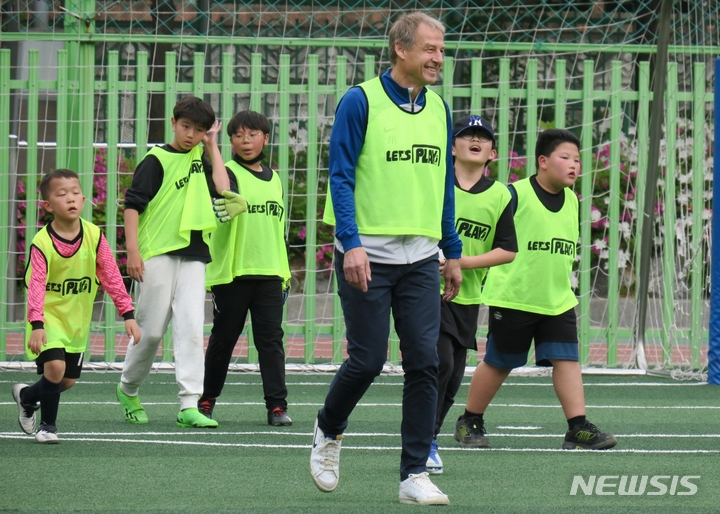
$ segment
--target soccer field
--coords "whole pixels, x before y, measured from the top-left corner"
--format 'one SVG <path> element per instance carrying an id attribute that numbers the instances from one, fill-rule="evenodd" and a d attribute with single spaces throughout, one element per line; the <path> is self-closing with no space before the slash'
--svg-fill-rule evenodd
<path id="1" fill-rule="evenodd" d="M 186 429 L 175 426 L 177 388 L 172 374 L 152 373 L 140 394 L 151 421 L 147 426 L 125 424 L 114 395 L 119 373 L 85 372 L 75 387 L 62 395 L 58 423 L 60 445 L 41 446 L 17 427 L 17 409 L 10 392 L 13 383 L 35 381 L 34 373 L 1 372 L 0 383 L 0 512 L 164 512 L 181 513 L 250 512 L 393 512 L 419 508 L 398 504 L 399 477 L 401 376 L 380 376 L 352 414 L 341 453 L 339 486 L 330 495 L 316 490 L 309 474 L 309 457 L 313 423 L 332 375 L 288 375 L 290 427 L 272 428 L 266 425 L 260 378 L 257 374 L 231 374 L 214 414 L 220 425 L 217 430 Z M 717 492 L 720 488 L 720 406 L 717 387 L 650 377 L 585 376 L 589 420 L 618 437 L 616 449 L 600 452 L 576 452 L 559 450 L 566 425 L 548 377 L 510 377 L 485 415 L 492 450 L 461 450 L 451 436 L 454 422 L 464 407 L 469 377 L 465 381 L 438 441 L 446 472 L 432 479 L 451 500 L 446 512 L 719 512 Z M 647 477 L 643 494 L 618 494 L 639 489 L 643 475 Z"/>

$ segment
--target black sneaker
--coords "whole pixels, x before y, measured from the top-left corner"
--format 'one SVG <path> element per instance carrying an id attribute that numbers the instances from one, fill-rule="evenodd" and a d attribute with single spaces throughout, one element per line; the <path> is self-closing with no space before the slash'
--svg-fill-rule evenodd
<path id="1" fill-rule="evenodd" d="M 212 416 L 215 404 L 216 404 L 216 398 L 210 398 L 201 398 L 198 402 L 197 407 L 199 411 L 209 419 L 213 419 Z"/>
<path id="2" fill-rule="evenodd" d="M 578 449 L 591 450 L 595 450 L 608 449 L 616 446 L 617 442 L 615 436 L 611 434 L 602 432 L 594 425 L 587 421 L 583 425 L 578 425 L 567 431 L 562 445 L 562 449 L 574 450 Z"/>
<path id="3" fill-rule="evenodd" d="M 267 419 L 268 425 L 275 426 L 292 426 L 292 419 L 288 416 L 287 411 L 283 408 L 278 406 L 272 409 L 268 410 Z"/>
<path id="4" fill-rule="evenodd" d="M 454 435 L 455 440 L 460 443 L 460 447 L 473 448 L 490 448 L 490 443 L 489 439 L 485 434 L 484 423 L 482 419 L 475 416 L 466 418 L 462 416 L 457 419 Z"/>

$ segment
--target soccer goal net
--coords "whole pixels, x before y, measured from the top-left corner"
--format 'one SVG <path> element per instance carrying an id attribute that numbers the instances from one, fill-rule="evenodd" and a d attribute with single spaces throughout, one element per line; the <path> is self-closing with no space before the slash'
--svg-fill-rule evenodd
<path id="1" fill-rule="evenodd" d="M 700 378 L 707 370 L 713 143 L 713 58 L 720 54 L 718 1 L 671 2 L 669 37 L 660 30 L 662 0 L 609 1 L 494 0 L 482 2 L 310 0 L 248 2 L 78 1 L 3 2 L 0 35 L 0 119 L 0 166 L 0 267 L 6 275 L 0 289 L 0 361 L 12 366 L 32 366 L 24 357 L 25 295 L 22 278 L 32 237 L 49 218 L 38 201 L 38 178 L 51 168 L 68 167 L 80 173 L 87 201 L 84 216 L 102 226 L 124 272 L 123 198 L 136 165 L 153 145 L 170 142 L 172 108 L 179 97 L 195 94 L 211 102 L 223 123 L 243 108 L 263 112 L 273 124 L 266 164 L 278 170 L 285 186 L 287 231 L 293 280 L 285 316 L 287 362 L 302 368 L 341 363 L 344 353 L 343 319 L 332 275 L 333 228 L 321 223 L 326 191 L 330 131 L 336 104 L 348 88 L 389 68 L 387 37 L 390 24 L 405 12 L 421 9 L 447 25 L 443 78 L 432 87 L 447 101 L 455 117 L 478 113 L 492 122 L 498 139 L 498 157 L 487 173 L 506 184 L 535 173 L 534 147 L 538 131 L 548 127 L 567 128 L 581 139 L 582 174 L 574 189 L 580 200 L 581 233 L 573 282 L 577 292 L 581 361 L 587 368 L 609 370 L 646 369 Z M 111 301 L 99 294 L 93 319 L 90 363 L 111 366 L 121 363 L 128 342 Z M 250 330 L 245 331 L 236 349 L 234 365 L 252 367 L 257 361 Z M 478 323 L 479 352 L 468 363 L 474 365 L 484 352 L 487 316 L 483 310 Z M 159 366 L 172 364 L 172 342 L 168 335 L 158 358 Z M 391 334 L 388 362 L 396 366 L 401 360 L 396 334 Z M 659 141 L 650 140 L 653 108 L 661 111 Z M 650 251 L 641 256 L 640 243 L 643 230 L 652 232 Z M 659 66 L 658 51 L 667 38 L 668 66 Z M 228 137 L 223 133 L 220 150 L 227 161 L 232 155 Z M 657 80 L 665 84 L 664 99 L 652 98 Z M 647 290 L 645 310 L 639 314 L 637 291 Z M 207 334 L 213 319 L 210 296 L 206 303 Z M 654 143 L 660 145 L 658 163 L 648 162 Z M 647 181 L 649 168 L 659 166 L 658 180 Z M 640 287 L 642 262 L 649 270 L 644 287 Z"/>

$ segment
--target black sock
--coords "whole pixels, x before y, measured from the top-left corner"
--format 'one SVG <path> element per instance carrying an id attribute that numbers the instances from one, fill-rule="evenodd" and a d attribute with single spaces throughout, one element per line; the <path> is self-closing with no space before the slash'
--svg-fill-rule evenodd
<path id="1" fill-rule="evenodd" d="M 468 418 L 473 417 L 480 418 L 480 421 L 483 421 L 483 417 L 484 413 L 473 413 L 469 411 L 466 409 L 462 417 L 464 418 Z"/>
<path id="2" fill-rule="evenodd" d="M 587 416 L 583 415 L 581 416 L 577 416 L 573 418 L 567 420 L 569 428 L 569 429 L 573 429 L 575 426 L 580 425 L 584 425 L 586 422 L 586 417 Z"/>
<path id="3" fill-rule="evenodd" d="M 28 405 L 35 406 L 40 400 L 40 386 L 42 379 L 41 379 L 21 391 L 20 396 L 22 402 Z"/>
<path id="4" fill-rule="evenodd" d="M 39 382 L 40 386 L 41 423 L 48 425 L 55 426 L 56 422 L 59 405 L 60 395 L 60 383 L 54 384 L 43 376 Z"/>

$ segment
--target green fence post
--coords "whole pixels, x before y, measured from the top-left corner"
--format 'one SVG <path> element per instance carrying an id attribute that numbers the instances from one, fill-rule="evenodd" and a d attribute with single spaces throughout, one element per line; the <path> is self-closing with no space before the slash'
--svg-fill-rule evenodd
<path id="1" fill-rule="evenodd" d="M 441 92 L 442 97 L 448 105 L 451 113 L 453 112 L 454 100 L 453 76 L 454 60 L 453 58 L 448 56 L 444 58 L 443 68 L 445 72 L 442 77 Z"/>
<path id="2" fill-rule="evenodd" d="M 636 126 L 638 149 L 637 176 L 635 181 L 637 192 L 636 197 L 636 230 L 635 235 L 636 241 L 640 242 L 643 230 L 654 230 L 652 226 L 646 228 L 643 218 L 647 172 L 648 168 L 649 124 L 650 117 L 649 108 L 652 95 L 649 84 L 650 70 L 648 62 L 641 62 L 638 71 L 638 110 Z M 639 242 L 636 246 L 635 267 L 635 283 L 639 280 L 640 261 L 641 263 L 640 247 Z"/>
<path id="3" fill-rule="evenodd" d="M 610 123 L 610 170 L 608 222 L 608 305 L 607 310 L 608 316 L 607 339 L 607 364 L 612 367 L 617 365 L 618 337 L 619 283 L 619 272 L 618 265 L 619 259 L 620 185 L 620 138 L 623 112 L 620 97 L 622 85 L 622 63 L 614 60 L 611 65 Z"/>
<path id="4" fill-rule="evenodd" d="M 229 142 L 221 145 L 221 152 L 224 162 L 228 162 L 232 157 L 232 146 L 229 139 L 226 139 L 227 129 L 228 124 L 234 115 L 234 110 L 232 89 L 233 77 L 233 54 L 230 52 L 223 52 L 222 57 L 221 92 L 221 98 L 220 115 L 223 126 L 221 132 L 218 136 L 218 141 L 224 140 Z"/>
<path id="5" fill-rule="evenodd" d="M 343 313 L 339 296 L 337 293 L 337 282 L 334 269 L 333 271 L 332 282 L 333 306 L 332 311 L 333 315 L 332 328 L 332 363 L 342 363 L 343 357 L 344 314 Z M 336 83 L 336 89 L 335 91 L 336 105 L 348 89 L 347 84 L 347 73 L 346 68 L 347 58 L 344 56 L 337 56 Z M 333 260 L 333 268 L 335 264 Z"/>
<path id="6" fill-rule="evenodd" d="M 135 130 L 136 152 L 136 162 L 139 163 L 144 157 L 147 152 L 148 124 L 148 84 L 147 80 L 148 60 L 148 55 L 146 51 L 138 51 L 136 58 L 136 72 L 135 76 L 136 84 L 135 109 Z"/>
<path id="7" fill-rule="evenodd" d="M 119 88 L 119 56 L 118 51 L 111 51 L 108 55 L 107 80 L 107 129 L 106 176 L 107 182 L 106 192 L 107 196 L 106 205 L 106 224 L 105 233 L 107 242 L 115 255 L 117 251 L 117 194 L 119 168 L 118 163 L 118 152 Z M 105 294 L 104 298 L 105 324 L 104 333 L 105 339 L 104 356 L 105 362 L 113 362 L 115 358 L 116 322 L 116 309 L 109 295 Z"/>
<path id="8" fill-rule="evenodd" d="M 25 179 L 26 198 L 25 239 L 25 264 L 29 262 L 31 243 L 38 230 L 38 213 L 39 209 L 38 182 L 39 173 L 38 166 L 38 137 L 39 95 L 39 72 L 38 68 L 39 50 L 30 50 L 28 54 L 27 106 L 27 145 Z M 27 291 L 24 289 L 23 300 L 27 301 Z M 18 169 L 18 175 L 22 175 L 22 171 Z"/>
<path id="9" fill-rule="evenodd" d="M 289 227 L 289 199 L 288 195 L 289 189 L 289 129 L 290 107 L 290 54 L 282 54 L 280 57 L 278 80 L 279 95 L 277 136 L 278 156 L 278 171 L 280 175 L 283 187 L 284 201 L 288 214 L 286 217 L 286 227 Z"/>
<path id="10" fill-rule="evenodd" d="M 586 59 L 583 64 L 582 132 L 581 137 L 581 188 L 580 211 L 580 246 L 581 256 L 578 274 L 579 284 L 579 301 L 580 305 L 579 330 L 580 343 L 579 349 L 580 365 L 587 366 L 590 362 L 590 316 L 591 282 L 590 272 L 591 262 L 591 215 L 593 178 L 592 173 L 592 152 L 594 92 L 594 62 Z"/>
<path id="11" fill-rule="evenodd" d="M 174 362 L 173 353 L 172 323 L 172 322 L 168 324 L 168 328 L 166 332 L 163 336 L 162 341 L 161 362 Z"/>
<path id="12" fill-rule="evenodd" d="M 261 112 L 261 102 L 262 66 L 262 54 L 258 53 L 254 53 L 251 55 L 250 72 L 250 109 L 257 112 Z"/>
<path id="13" fill-rule="evenodd" d="M 317 131 L 318 113 L 318 83 L 319 69 L 318 64 L 319 58 L 317 54 L 310 54 L 308 59 L 307 102 L 308 106 L 306 168 L 306 234 L 305 255 L 306 271 L 305 286 L 306 304 L 304 333 L 305 351 L 305 363 L 315 363 L 315 339 L 316 333 L 315 326 L 316 304 L 316 281 L 317 277 L 315 256 L 317 248 L 317 219 L 318 149 Z"/>
<path id="14" fill-rule="evenodd" d="M 68 54 L 67 50 L 59 50 L 57 54 L 58 61 L 57 80 L 57 90 L 56 111 L 57 115 L 56 124 L 56 167 L 61 168 L 65 168 L 69 166 L 68 154 L 69 140 L 69 136 L 72 131 L 72 125 L 68 119 L 69 112 L 68 99 L 72 97 L 70 93 L 70 88 L 68 76 Z"/>
<path id="15" fill-rule="evenodd" d="M 8 270 L 8 260 L 10 233 L 10 186 L 11 182 L 9 165 L 10 161 L 10 117 L 10 49 L 0 49 L 0 120 L 5 120 L 0 126 L 0 163 L 8 163 L 0 167 L 0 219 L 0 270 L 4 279 L 0 287 L 0 360 L 6 360 L 8 311 L 9 288 L 14 287 L 14 283 L 11 279 L 14 275 L 14 270 Z"/>
<path id="16" fill-rule="evenodd" d="M 675 240 L 676 212 L 676 178 L 677 164 L 676 155 L 677 131 L 677 110 L 678 96 L 677 63 L 668 63 L 667 78 L 666 107 L 666 171 L 664 177 L 665 184 L 664 209 L 663 221 L 665 228 L 663 236 L 663 329 L 660 334 L 663 348 L 663 365 L 668 366 L 672 365 L 673 359 L 673 349 L 672 342 L 675 338 L 674 330 L 675 320 L 674 293 L 676 250 Z"/>
<path id="17" fill-rule="evenodd" d="M 566 86 L 566 61 L 562 59 L 558 59 L 556 62 L 555 98 L 555 128 L 566 128 L 566 123 L 567 93 Z"/>
<path id="18" fill-rule="evenodd" d="M 38 230 L 38 220 L 39 200 L 37 188 L 40 173 L 38 169 L 38 143 L 39 89 L 38 68 L 39 50 L 30 50 L 28 57 L 28 76 L 27 89 L 28 93 L 27 106 L 27 143 L 26 176 L 26 208 L 25 263 L 29 263 L 29 253 L 32 241 Z M 87 189 L 82 189 L 88 194 Z"/>
<path id="19" fill-rule="evenodd" d="M 93 44 L 81 43 L 82 55 L 79 86 L 78 97 L 80 105 L 79 114 L 78 147 L 78 156 L 79 160 L 76 171 L 80 174 L 81 182 L 83 190 L 88 197 L 93 198 L 94 160 L 94 136 L 95 126 L 94 105 L 95 91 L 94 87 L 95 51 Z M 92 202 L 88 201 L 84 204 L 83 217 L 87 220 L 92 220 L 92 213 L 93 207 Z"/>
<path id="20" fill-rule="evenodd" d="M 149 143 L 157 144 L 161 144 L 169 142 L 173 140 L 172 123 L 171 118 L 173 117 L 174 107 L 177 102 L 176 67 L 177 56 L 175 52 L 166 52 L 165 64 L 164 105 L 164 141 L 152 141 Z M 144 147 L 147 152 L 147 145 Z"/>
<path id="21" fill-rule="evenodd" d="M 205 55 L 203 52 L 195 52 L 193 55 L 193 94 L 197 97 L 203 99 L 204 97 L 204 88 Z"/>
<path id="22" fill-rule="evenodd" d="M 246 322 L 242 330 L 246 333 L 247 339 L 247 362 L 253 364 L 258 364 L 258 353 L 254 343 L 254 338 L 253 333 L 251 329 L 252 325 L 252 315 L 250 314 L 247 318 Z"/>
<path id="23" fill-rule="evenodd" d="M 529 59 L 527 70 L 527 94 L 526 155 L 526 178 L 536 173 L 536 164 L 534 154 L 538 131 L 538 63 L 537 59 Z"/>
<path id="24" fill-rule="evenodd" d="M 703 240 L 704 229 L 703 225 L 704 203 L 704 164 L 706 146 L 704 130 L 706 125 L 705 110 L 705 63 L 695 62 L 693 70 L 693 168 L 692 191 L 693 220 L 691 242 L 692 267 L 691 274 L 691 317 L 690 330 L 691 352 L 690 358 L 693 369 L 699 369 L 701 365 L 701 346 L 702 326 L 704 245 Z M 715 87 L 719 87 L 717 79 Z"/>
<path id="25" fill-rule="evenodd" d="M 498 180 L 503 183 L 507 183 L 509 175 L 509 148 L 510 120 L 510 58 L 501 58 L 499 63 L 498 106 L 498 120 L 495 133 L 497 141 L 498 153 L 497 158 Z"/>
<path id="26" fill-rule="evenodd" d="M 364 60 L 364 80 L 366 81 L 371 79 L 375 77 L 375 55 L 366 54 Z"/>
<path id="27" fill-rule="evenodd" d="M 290 207 L 289 196 L 289 128 L 290 106 L 290 54 L 281 54 L 279 59 L 278 82 L 278 119 L 275 143 L 278 149 L 278 159 L 277 164 L 283 190 L 283 201 L 285 208 L 285 229 L 286 241 L 289 236 Z M 283 309 L 283 316 L 284 346 L 287 356 L 287 315 L 288 307 L 286 302 Z"/>
<path id="28" fill-rule="evenodd" d="M 482 115 L 482 89 L 483 85 L 482 68 L 482 60 L 479 58 L 474 58 L 471 62 L 470 105 L 471 113 Z"/>

